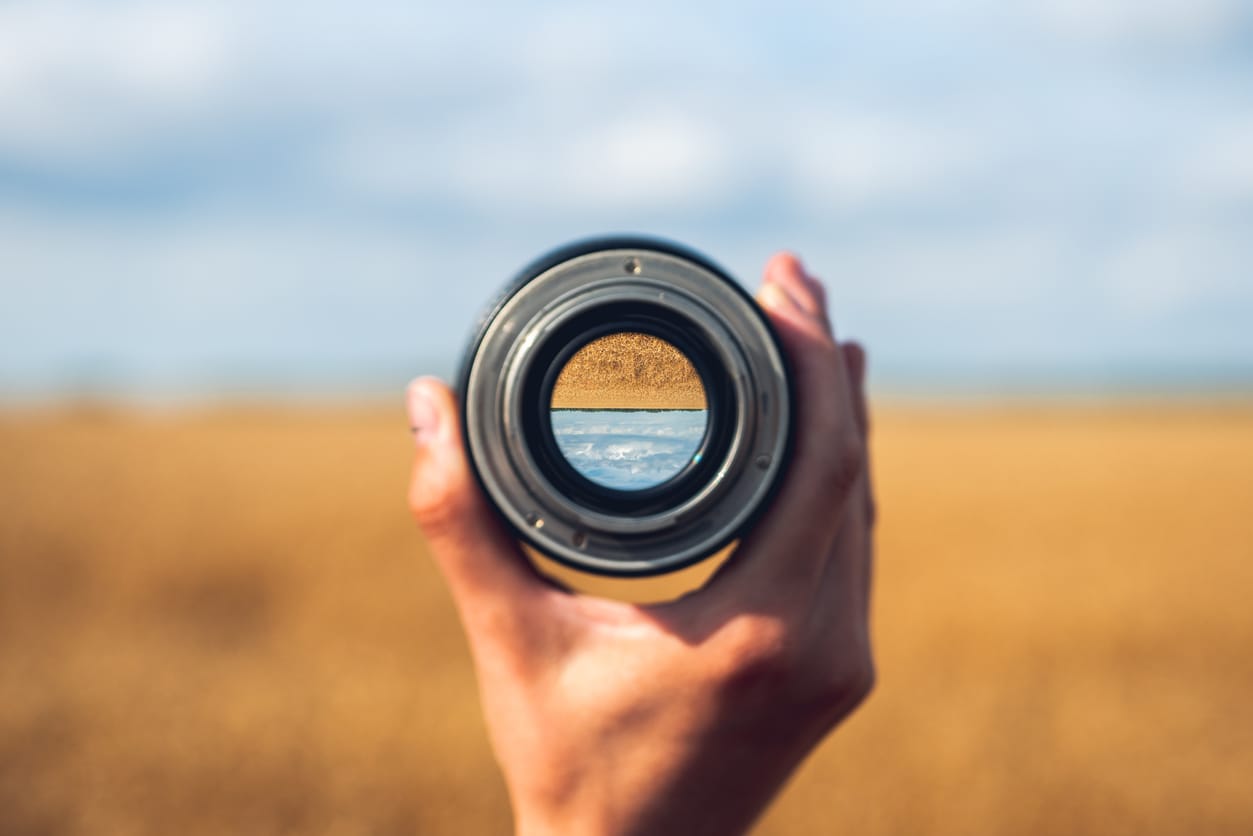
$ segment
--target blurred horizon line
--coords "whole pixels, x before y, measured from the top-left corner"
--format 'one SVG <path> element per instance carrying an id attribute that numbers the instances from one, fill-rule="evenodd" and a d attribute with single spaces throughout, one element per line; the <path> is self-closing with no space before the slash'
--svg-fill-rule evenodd
<path id="1" fill-rule="evenodd" d="M 364 365 L 358 369 L 335 369 L 313 373 L 272 367 L 264 370 L 199 372 L 188 375 L 125 373 L 82 374 L 23 381 L 0 379 L 0 411 L 15 408 L 73 406 L 83 404 L 153 406 L 265 404 L 367 403 L 397 398 L 411 379 L 430 375 L 453 383 L 458 364 L 446 359 L 409 364 Z M 969 400 L 1051 400 L 1224 399 L 1253 400 L 1253 363 L 1182 363 L 1176 366 L 1131 362 L 1078 367 L 1027 365 L 971 369 L 939 364 L 928 369 L 915 363 L 874 362 L 873 350 L 868 384 L 874 397 L 898 400 L 964 401 Z"/>

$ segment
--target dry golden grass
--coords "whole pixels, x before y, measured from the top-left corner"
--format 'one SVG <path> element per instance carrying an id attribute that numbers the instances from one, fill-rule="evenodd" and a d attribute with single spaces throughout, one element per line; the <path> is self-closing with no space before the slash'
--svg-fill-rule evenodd
<path id="1" fill-rule="evenodd" d="M 466 649 L 449 600 L 403 508 L 409 442 L 400 410 L 241 411 L 139 418 L 100 410 L 0 416 L 0 833 L 493 833 L 509 829 L 507 802 L 483 735 Z M 1253 407 L 1073 407 L 883 410 L 874 446 L 882 513 L 875 619 L 881 680 L 872 700 L 812 758 L 759 828 L 766 834 L 1253 833 L 1253 490 Z"/>
<path id="2" fill-rule="evenodd" d="M 706 396 L 699 374 L 688 357 L 668 342 L 645 333 L 621 332 L 607 335 L 588 343 L 572 356 L 561 371 L 555 383 L 550 405 L 555 409 L 706 409 Z"/>

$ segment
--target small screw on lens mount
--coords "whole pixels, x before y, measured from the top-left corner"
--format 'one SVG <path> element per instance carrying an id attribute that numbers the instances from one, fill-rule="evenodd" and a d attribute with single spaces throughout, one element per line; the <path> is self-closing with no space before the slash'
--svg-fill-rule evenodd
<path id="1" fill-rule="evenodd" d="M 481 322 L 466 351 L 459 380 L 463 429 L 472 469 L 492 504 L 522 542 L 574 569 L 606 575 L 639 576 L 671 572 L 709 556 L 740 536 L 767 506 L 785 470 L 791 446 L 792 400 L 786 361 L 775 334 L 756 303 L 730 276 L 703 256 L 670 242 L 633 237 L 589 240 L 557 249 L 529 265 L 504 289 Z M 590 410 L 571 410 L 556 421 L 563 370 L 587 354 L 603 356 L 591 380 L 604 379 L 605 369 L 625 369 L 631 392 L 650 374 L 645 357 L 631 355 L 631 346 L 649 346 L 650 355 L 678 358 L 652 377 L 683 388 L 683 415 L 667 423 L 680 409 L 654 408 L 658 397 L 645 391 L 637 404 L 607 392 L 585 394 Z M 580 464 L 588 451 L 600 453 L 596 470 Z"/>

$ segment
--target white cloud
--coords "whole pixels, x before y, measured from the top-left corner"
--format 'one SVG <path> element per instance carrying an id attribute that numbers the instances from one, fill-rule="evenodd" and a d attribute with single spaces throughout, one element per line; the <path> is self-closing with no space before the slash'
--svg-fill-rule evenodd
<path id="1" fill-rule="evenodd" d="M 765 103 L 750 112 L 707 102 L 691 103 L 669 91 L 658 90 L 618 106 L 585 107 L 572 119 L 546 101 L 535 104 L 545 115 L 537 123 L 515 113 L 454 115 L 439 125 L 381 121 L 367 125 L 330 144 L 316 159 L 317 174 L 354 192 L 389 199 L 437 199 L 465 203 L 490 211 L 627 211 L 708 209 L 739 193 L 745 185 L 768 180 L 809 212 L 852 211 L 887 205 L 905 205 L 939 195 L 970 175 L 981 141 L 918 120 L 849 109 L 830 115 L 793 103 Z"/>
<path id="2" fill-rule="evenodd" d="M 735 187 L 737 181 L 731 163 L 734 150 L 723 134 L 704 120 L 674 112 L 644 112 L 611 116 L 605 124 L 583 123 L 553 132 L 515 132 L 474 119 L 433 130 L 430 126 L 391 127 L 385 124 L 352 134 L 317 160 L 322 175 L 363 194 L 391 198 L 420 198 L 467 203 L 484 210 L 607 211 L 706 207 Z"/>
<path id="3" fill-rule="evenodd" d="M 1232 121 L 1204 134 L 1185 157 L 1175 173 L 1175 180 L 1171 185 L 1181 194 L 1211 204 L 1243 203 L 1253 205 L 1253 117 L 1240 121 Z"/>
<path id="4" fill-rule="evenodd" d="M 1239 221 L 1253 201 L 1253 125 L 1237 111 L 1247 100 L 1241 65 L 1212 58 L 1247 13 L 1233 0 L 1134 0 L 1018 6 L 963 0 L 917 10 L 900 3 L 717 9 L 712 4 L 605 8 L 559 3 L 453 6 L 381 0 L 366 7 L 336 1 L 0 1 L 0 284 L 12 293 L 0 317 L 7 358 L 65 358 L 56 341 L 133 359 L 168 351 L 182 358 L 213 356 L 225 334 L 247 333 L 257 351 L 323 355 L 322 339 L 394 352 L 456 346 L 474 308 L 511 269 L 564 235 L 665 222 L 656 232 L 683 237 L 752 274 L 772 247 L 793 245 L 839 275 L 841 301 L 889 323 L 905 353 L 931 350 L 907 339 L 939 313 L 982 333 L 1021 335 L 1022 351 L 1048 357 L 1039 311 L 1071 305 L 1111 342 L 1119 323 L 1170 323 L 1180 310 L 1253 308 L 1245 284 L 1253 249 Z M 361 316 L 402 321 L 393 334 L 373 325 L 326 335 L 311 330 L 355 304 Z M 1148 59 L 1182 46 L 1170 66 Z"/>
<path id="5" fill-rule="evenodd" d="M 858 303 L 913 316 L 921 311 L 980 316 L 991 310 L 1028 309 L 1046 299 L 1059 283 L 1057 277 L 1073 264 L 1073 253 L 1064 230 L 1037 227 L 981 226 L 975 229 L 959 229 L 944 231 L 918 230 L 882 237 L 876 240 L 832 251 L 826 258 L 837 268 L 839 281 L 848 284 L 840 293 Z"/>
<path id="6" fill-rule="evenodd" d="M 610 206 L 627 208 L 657 206 L 678 209 L 707 207 L 737 186 L 735 172 L 731 166 L 734 153 L 729 138 L 713 125 L 676 113 L 655 112 L 627 116 L 576 137 L 570 145 L 563 178 L 571 198 L 581 203 L 603 202 Z"/>
<path id="7" fill-rule="evenodd" d="M 1237 0 L 1043 0 L 1028 6 L 1030 13 L 1049 31 L 1080 42 L 1109 46 L 1133 46 L 1137 45 L 1186 47 L 1207 45 L 1226 36 L 1248 10 Z"/>
<path id="8" fill-rule="evenodd" d="M 1176 226 L 1170 228 L 1146 230 L 1117 249 L 1101 272 L 1105 289 L 1117 311 L 1136 320 L 1154 320 L 1200 307 L 1219 311 L 1233 307 L 1247 307 L 1253 304 L 1253 287 L 1249 281 L 1249 256 L 1247 243 L 1223 229 L 1206 226 Z"/>
<path id="9" fill-rule="evenodd" d="M 966 172 L 973 156 L 972 141 L 915 119 L 911 120 L 870 112 L 835 114 L 800 114 L 783 122 L 791 128 L 776 151 L 785 159 L 795 195 L 815 209 L 859 209 L 888 202 L 923 198 L 953 184 Z"/>
<path id="10" fill-rule="evenodd" d="M 221 92 L 231 71 L 229 20 L 214 7 L 202 4 L 178 5 L 154 3 L 109 5 L 51 2 L 0 5 L 0 152 L 28 159 L 65 163 L 97 160 L 150 143 L 162 129 Z"/>

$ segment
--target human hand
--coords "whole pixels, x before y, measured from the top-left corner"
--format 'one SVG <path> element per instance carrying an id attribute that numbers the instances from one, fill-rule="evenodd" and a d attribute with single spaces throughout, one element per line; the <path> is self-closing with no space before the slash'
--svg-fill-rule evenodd
<path id="1" fill-rule="evenodd" d="M 674 602 L 641 606 L 568 593 L 541 579 L 491 510 L 468 468 L 454 397 L 445 385 L 421 378 L 408 389 L 408 405 L 417 448 L 408 501 L 451 591 L 470 642 L 491 742 L 506 779 L 518 833 L 723 834 L 746 831 L 807 753 L 868 695 L 875 680 L 868 626 L 874 512 L 868 473 L 864 351 L 856 344 L 836 342 L 827 317 L 823 287 L 789 254 L 770 260 L 758 299 L 775 326 L 793 367 L 796 418 L 793 462 L 771 507 L 708 585 Z"/>

